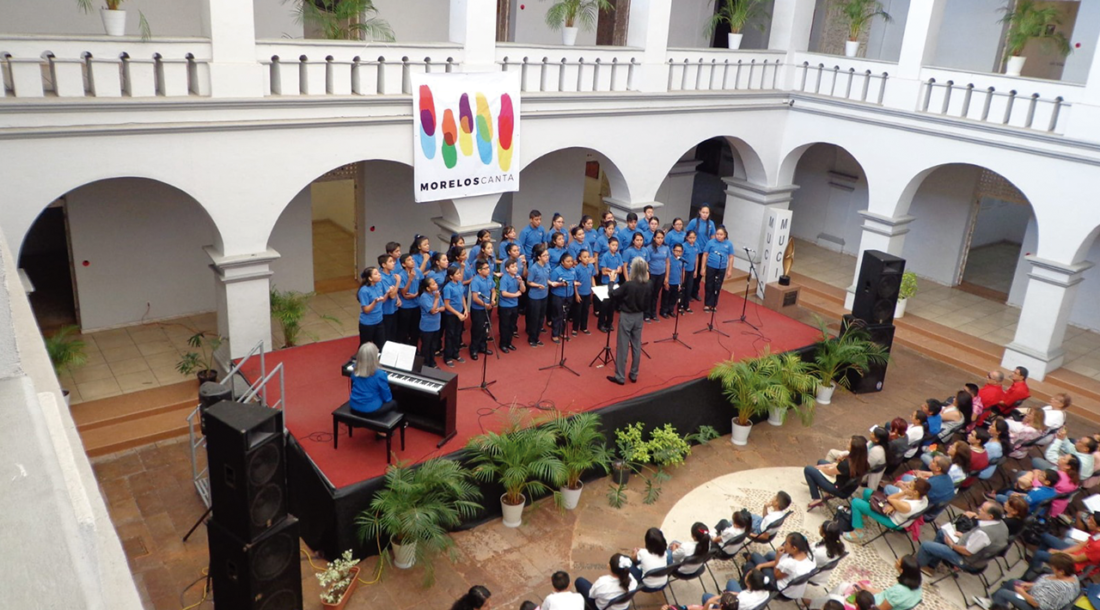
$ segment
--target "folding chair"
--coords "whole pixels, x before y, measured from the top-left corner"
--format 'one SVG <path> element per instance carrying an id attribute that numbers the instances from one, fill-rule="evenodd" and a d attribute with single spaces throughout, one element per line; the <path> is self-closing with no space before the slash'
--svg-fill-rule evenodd
<path id="1" fill-rule="evenodd" d="M 901 524 L 894 527 L 888 527 L 876 521 L 873 521 L 880 526 L 881 532 L 870 540 L 865 542 L 864 546 L 868 545 L 880 538 L 884 539 L 896 559 L 899 557 L 897 553 L 893 548 L 887 535 L 890 533 L 901 533 L 909 543 L 912 550 L 915 554 L 916 549 L 909 535 L 908 528 L 919 519 L 923 517 L 930 509 L 936 507 L 926 507 L 925 509 L 912 515 Z"/>
<path id="2" fill-rule="evenodd" d="M 634 596 L 639 592 L 640 588 L 635 588 L 609 601 L 605 609 L 606 610 L 611 608 L 617 605 L 626 603 L 629 606 L 633 601 Z M 591 601 L 586 599 L 586 603 L 585 605 L 587 610 L 600 610 Z"/>
<path id="3" fill-rule="evenodd" d="M 830 500 L 838 500 L 845 501 L 850 500 L 851 496 L 861 487 L 861 480 L 851 480 L 843 487 L 838 489 L 836 495 L 823 494 L 823 507 L 835 518 L 835 510 L 830 504 Z"/>
<path id="4" fill-rule="evenodd" d="M 717 553 L 719 549 L 712 549 L 700 558 L 688 558 L 681 562 L 677 569 L 670 574 L 669 582 L 666 586 L 666 590 L 671 593 L 675 604 L 679 605 L 672 583 L 676 581 L 687 581 L 699 579 L 707 569 L 707 564 Z M 705 585 L 701 584 L 705 593 Z"/>
<path id="5" fill-rule="evenodd" d="M 801 576 L 795 578 L 788 582 L 786 587 L 781 590 L 777 591 L 779 597 L 785 600 L 794 601 L 797 607 L 802 608 L 800 602 L 800 596 L 792 598 L 785 595 L 784 592 L 794 587 L 797 587 L 808 584 L 810 580 L 815 574 L 815 569 Z"/>
<path id="6" fill-rule="evenodd" d="M 669 603 L 666 590 L 670 583 L 670 576 L 678 570 L 681 566 L 683 562 L 675 562 L 667 566 L 651 570 L 647 572 L 643 573 L 641 581 L 639 583 L 639 591 L 646 593 L 654 593 L 661 592 L 665 599 L 665 604 Z M 644 584 L 645 578 L 660 577 L 665 578 L 665 583 L 659 587 L 649 587 Z"/>
<path id="7" fill-rule="evenodd" d="M 750 543 L 748 540 L 749 532 L 747 531 L 729 540 L 716 550 L 713 559 L 724 561 L 733 561 L 740 552 L 747 548 Z M 707 569 L 711 576 L 717 590 L 721 591 L 723 588 L 718 582 L 715 575 L 710 567 L 710 562 L 707 562 Z M 735 564 L 738 570 L 739 575 L 743 576 L 740 566 Z"/>
<path id="8" fill-rule="evenodd" d="M 967 597 L 959 582 L 959 576 L 964 573 L 977 576 L 984 589 L 986 598 L 991 597 L 990 588 L 992 584 L 991 580 L 986 576 L 985 572 L 990 562 L 997 556 L 1006 552 L 1012 544 L 1007 544 L 990 557 L 990 558 L 970 564 L 965 563 L 961 566 L 949 565 L 950 570 L 948 574 L 930 583 L 934 585 L 948 578 L 952 578 L 967 608 L 976 605 L 967 601 Z"/>
<path id="9" fill-rule="evenodd" d="M 830 574 L 849 553 L 846 551 L 838 557 L 819 567 L 815 567 L 811 572 L 810 577 L 807 582 L 808 585 L 813 585 L 821 587 L 825 587 Z M 797 607 L 801 610 L 807 610 L 809 609 L 801 604 L 801 599 L 796 599 L 795 602 Z M 818 578 L 824 575 L 824 578 Z"/>
<path id="10" fill-rule="evenodd" d="M 754 536 L 750 534 L 749 538 L 752 542 L 761 543 L 767 543 L 773 551 L 776 551 L 773 541 L 779 530 L 792 512 L 788 510 L 784 515 L 772 523 L 761 533 Z"/>

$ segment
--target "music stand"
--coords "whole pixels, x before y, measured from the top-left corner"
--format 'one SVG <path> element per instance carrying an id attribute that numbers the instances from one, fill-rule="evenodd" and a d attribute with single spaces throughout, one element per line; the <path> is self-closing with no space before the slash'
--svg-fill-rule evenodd
<path id="1" fill-rule="evenodd" d="M 539 370 L 547 370 L 557 368 L 562 368 L 572 373 L 578 377 L 580 374 L 566 365 L 565 346 L 570 339 L 567 324 L 567 313 L 569 305 L 568 297 L 562 302 L 562 317 L 563 323 L 561 337 L 559 337 L 559 341 L 561 349 L 560 360 L 555 364 L 540 368 Z"/>
<path id="2" fill-rule="evenodd" d="M 601 366 L 606 366 L 610 363 L 615 363 L 615 358 L 610 346 L 611 325 L 607 325 L 604 331 L 606 338 L 605 345 L 588 366 L 592 367 L 597 362 L 601 362 Z M 600 299 L 597 291 L 595 289 L 593 292 L 594 297 L 601 305 L 601 307 L 612 307 L 610 296 L 606 299 Z M 611 318 L 613 322 L 614 317 L 612 310 Z"/>
<path id="3" fill-rule="evenodd" d="M 745 247 L 746 254 L 749 264 L 749 272 L 746 278 L 746 282 L 743 299 L 743 307 L 740 317 L 736 319 L 725 320 L 723 323 L 743 323 L 760 333 L 760 328 L 759 328 L 747 320 L 747 309 L 750 287 L 750 282 L 755 273 L 758 283 L 762 280 L 756 272 L 752 257 L 752 252 L 749 248 Z"/>
<path id="4" fill-rule="evenodd" d="M 653 343 L 671 342 L 678 343 L 689 349 L 693 348 L 678 338 L 678 324 L 680 315 L 679 298 L 679 294 L 674 305 L 674 329 L 671 337 L 655 341 Z M 681 257 L 681 279 L 680 286 L 683 286 L 685 270 L 684 272 L 683 260 Z"/>
<path id="5" fill-rule="evenodd" d="M 481 354 L 482 358 L 482 374 L 480 384 L 472 386 L 462 387 L 458 389 L 461 390 L 479 389 L 489 396 L 493 401 L 498 402 L 495 396 L 488 387 L 495 384 L 497 380 L 486 381 L 487 375 L 487 370 L 488 354 Z M 486 312 L 484 327 L 487 338 L 492 336 L 491 331 L 492 326 L 491 321 L 491 313 L 492 309 L 487 309 Z"/>

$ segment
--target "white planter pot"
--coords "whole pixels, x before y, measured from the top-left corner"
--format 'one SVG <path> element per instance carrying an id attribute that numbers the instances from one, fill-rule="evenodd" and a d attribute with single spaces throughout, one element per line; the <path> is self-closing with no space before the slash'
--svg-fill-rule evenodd
<path id="1" fill-rule="evenodd" d="M 905 312 L 907 303 L 907 299 L 899 299 L 896 305 L 894 317 L 895 319 L 899 319 L 903 317 Z"/>
<path id="2" fill-rule="evenodd" d="M 785 416 L 785 412 L 774 409 L 769 409 L 768 423 L 773 426 L 782 426 L 784 422 Z"/>
<path id="3" fill-rule="evenodd" d="M 836 389 L 836 383 L 829 385 L 820 385 L 816 394 L 816 401 L 818 404 L 827 405 L 831 403 L 831 399 Z"/>
<path id="4" fill-rule="evenodd" d="M 108 36 L 124 36 L 126 27 L 126 17 L 127 15 L 125 10 L 109 10 L 105 8 L 100 8 L 101 16 L 105 31 Z"/>
<path id="5" fill-rule="evenodd" d="M 583 488 L 583 482 L 578 489 L 570 489 L 566 487 L 561 487 L 560 492 L 562 495 L 564 508 L 568 510 L 573 510 L 577 507 Z"/>
<path id="6" fill-rule="evenodd" d="M 1008 76 L 1020 76 L 1023 68 L 1026 61 L 1026 57 L 1018 56 L 1010 56 L 1006 63 L 1005 74 Z"/>
<path id="7" fill-rule="evenodd" d="M 579 29 L 578 27 L 569 27 L 565 26 L 562 30 L 563 45 L 568 46 L 574 46 L 578 35 Z"/>
<path id="8" fill-rule="evenodd" d="M 71 395 L 70 391 L 66 390 L 62 390 L 63 398 L 67 407 L 71 406 Z"/>
<path id="9" fill-rule="evenodd" d="M 849 40 L 845 42 L 845 56 L 850 57 L 857 57 L 860 45 L 860 41 L 853 41 Z"/>
<path id="10" fill-rule="evenodd" d="M 728 33 L 728 48 L 736 50 L 736 49 L 740 49 L 743 37 L 743 33 L 734 33 L 730 32 L 732 33 Z"/>
<path id="11" fill-rule="evenodd" d="M 501 497 L 501 503 L 503 518 L 503 522 L 504 526 L 513 528 L 518 527 L 522 524 L 522 513 L 526 503 L 514 506 L 504 503 L 504 494 Z"/>
<path id="12" fill-rule="evenodd" d="M 738 424 L 736 419 L 733 419 L 732 427 L 731 444 L 738 446 L 743 446 L 747 445 L 748 438 L 752 428 L 751 424 L 748 426 L 742 426 Z"/>
<path id="13" fill-rule="evenodd" d="M 404 569 L 409 569 L 415 564 L 416 546 L 416 541 L 403 545 L 395 544 L 391 538 L 391 543 L 393 550 L 395 568 Z"/>

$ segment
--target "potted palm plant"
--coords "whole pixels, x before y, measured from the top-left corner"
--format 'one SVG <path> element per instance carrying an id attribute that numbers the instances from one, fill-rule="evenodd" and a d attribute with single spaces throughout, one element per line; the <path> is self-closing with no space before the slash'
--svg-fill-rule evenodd
<path id="1" fill-rule="evenodd" d="M 805 379 L 796 379 L 797 375 L 784 370 L 787 360 L 777 355 L 766 354 L 761 357 L 739 361 L 731 359 L 716 365 L 707 376 L 722 385 L 724 395 L 737 410 L 737 414 L 733 421 L 732 444 L 741 446 L 746 445 L 755 418 L 759 418 L 773 410 L 778 410 L 782 415 L 792 407 L 804 411 L 805 393 L 813 391 L 810 384 L 808 391 Z"/>
<path id="2" fill-rule="evenodd" d="M 1028 42 L 1034 39 L 1053 47 L 1063 56 L 1068 55 L 1072 50 L 1068 40 L 1061 32 L 1057 31 L 1056 26 L 1061 25 L 1060 15 L 1057 9 L 1052 5 L 1041 6 L 1034 0 L 1016 0 L 1014 7 L 1011 2 L 1007 7 L 1000 9 L 1005 14 L 1000 21 L 1008 26 L 1005 44 L 1005 75 L 1020 76 L 1027 58 L 1022 55 Z"/>
<path id="3" fill-rule="evenodd" d="M 188 338 L 188 346 L 199 350 L 185 353 L 177 364 L 176 368 L 181 374 L 188 375 L 192 373 L 196 373 L 200 384 L 210 381 L 216 381 L 218 377 L 218 372 L 215 367 L 214 357 L 215 353 L 221 346 L 225 339 L 215 334 L 209 334 L 204 331 L 195 334 Z"/>
<path id="4" fill-rule="evenodd" d="M 119 7 L 124 0 L 104 0 L 105 6 L 99 9 L 105 32 L 109 36 L 125 36 L 127 11 Z M 151 35 L 150 27 L 143 13 L 139 11 L 139 23 L 142 39 L 148 39 Z M 78 7 L 87 15 L 93 8 L 93 0 L 77 0 Z"/>
<path id="5" fill-rule="evenodd" d="M 502 433 L 490 432 L 471 438 L 467 446 L 471 455 L 470 462 L 474 478 L 480 481 L 501 483 L 505 491 L 500 500 L 503 517 L 503 524 L 507 527 L 518 527 L 522 522 L 522 514 L 528 491 L 533 495 L 548 493 L 552 489 L 546 484 L 564 481 L 566 472 L 564 465 L 556 453 L 557 437 L 551 427 L 524 427 L 522 418 L 515 412 L 510 412 L 510 421 Z"/>
<path id="6" fill-rule="evenodd" d="M 86 363 L 85 342 L 72 336 L 79 333 L 79 328 L 73 324 L 61 328 L 55 333 L 44 339 L 45 346 L 56 375 L 60 378 L 62 371 L 81 366 Z M 62 393 L 68 405 L 70 394 L 69 390 L 62 389 Z"/>
<path id="7" fill-rule="evenodd" d="M 899 295 L 895 310 L 894 318 L 898 319 L 903 317 L 906 309 L 908 299 L 914 296 L 918 292 L 917 275 L 913 272 L 905 272 L 902 277 L 899 291 Z"/>
<path id="8" fill-rule="evenodd" d="M 311 30 L 325 39 L 334 40 L 362 40 L 395 41 L 394 33 L 388 22 L 376 16 L 378 11 L 371 0 L 283 0 L 283 2 L 293 2 L 296 22 Z"/>
<path id="9" fill-rule="evenodd" d="M 743 38 L 742 30 L 750 20 L 761 16 L 768 17 L 768 13 L 763 9 L 763 0 L 717 0 L 721 3 L 717 11 L 708 21 L 705 32 L 709 38 L 721 24 L 727 24 L 730 29 L 728 36 L 728 49 L 739 49 Z M 757 23 L 755 27 L 761 31 L 764 31 L 764 23 Z"/>
<path id="10" fill-rule="evenodd" d="M 556 454 L 564 468 L 565 478 L 560 487 L 560 493 L 557 497 L 561 499 L 560 505 L 567 510 L 576 509 L 583 487 L 581 476 L 588 470 L 601 469 L 606 475 L 610 470 L 611 455 L 606 446 L 606 439 L 600 431 L 600 416 L 595 413 L 585 412 L 569 416 L 559 413 L 557 417 L 550 425 L 557 437 L 558 443 Z"/>
<path id="11" fill-rule="evenodd" d="M 303 332 L 309 337 L 316 340 L 316 335 L 302 329 L 302 321 L 309 311 L 309 303 L 316 294 L 312 292 L 304 293 L 293 291 L 279 291 L 273 285 L 270 295 L 270 308 L 272 317 L 278 322 L 283 333 L 284 347 L 293 347 L 297 345 L 300 336 Z M 320 315 L 320 319 L 341 323 L 335 317 L 328 315 Z"/>
<path id="12" fill-rule="evenodd" d="M 885 364 L 890 359 L 886 348 L 872 341 L 868 332 L 863 328 L 855 324 L 844 327 L 836 338 L 830 338 L 826 324 L 822 319 L 817 320 L 823 337 L 815 344 L 816 353 L 810 370 L 820 382 L 816 399 L 818 404 L 826 405 L 831 403 L 831 398 L 838 384 L 846 388 L 850 388 L 849 371 L 860 375 L 865 374 L 871 365 Z"/>
<path id="13" fill-rule="evenodd" d="M 819 384 L 817 378 L 812 374 L 810 365 L 802 360 L 797 353 L 785 353 L 774 355 L 765 354 L 765 357 L 774 359 L 773 365 L 777 367 L 777 374 L 790 396 L 779 402 L 772 404 L 769 409 L 769 425 L 780 426 L 784 423 L 787 412 L 794 410 L 799 416 L 803 424 L 808 426 L 812 423 L 814 412 L 814 397 Z"/>
<path id="14" fill-rule="evenodd" d="M 578 24 L 588 31 L 594 28 L 597 22 L 599 12 L 613 10 L 612 5 L 606 0 L 556 0 L 546 12 L 545 23 L 553 30 L 561 29 L 563 36 L 563 44 L 570 47 L 575 44 L 579 29 Z"/>
<path id="15" fill-rule="evenodd" d="M 482 508 L 478 502 L 482 493 L 472 481 L 470 472 L 455 461 L 439 458 L 434 458 L 412 468 L 405 461 L 387 467 L 384 488 L 373 496 L 368 509 L 355 518 L 362 542 L 387 536 L 393 549 L 393 562 L 396 567 L 406 569 L 417 563 L 425 566 L 425 586 L 430 585 L 434 577 L 432 558 L 440 552 L 451 548 L 454 544 L 447 531 L 458 526 Z"/>
<path id="16" fill-rule="evenodd" d="M 842 15 L 848 26 L 848 37 L 845 44 L 845 56 L 850 57 L 856 57 L 859 49 L 859 39 L 864 32 L 868 28 L 875 17 L 880 17 L 888 23 L 892 20 L 891 16 L 885 12 L 881 3 L 877 0 L 841 0 L 838 5 Z"/>

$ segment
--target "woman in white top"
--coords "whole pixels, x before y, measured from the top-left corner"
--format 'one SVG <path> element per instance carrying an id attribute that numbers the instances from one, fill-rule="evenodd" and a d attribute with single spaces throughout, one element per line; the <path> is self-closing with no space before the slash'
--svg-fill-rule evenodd
<path id="1" fill-rule="evenodd" d="M 815 568 L 819 569 L 841 557 L 845 552 L 845 546 L 841 539 L 842 531 L 840 525 L 835 521 L 826 521 L 820 527 L 819 534 L 823 539 L 812 548 L 812 555 L 815 562 Z M 809 581 L 813 584 L 823 586 L 829 579 L 832 569 L 816 575 Z M 803 600 L 804 605 L 809 604 L 808 600 Z"/>
<path id="2" fill-rule="evenodd" d="M 711 542 L 709 528 L 701 522 L 697 522 L 692 525 L 691 532 L 692 541 L 688 542 L 675 541 L 669 545 L 672 555 L 672 562 L 683 562 L 684 566 L 676 571 L 685 575 L 694 574 L 699 568 L 710 549 Z"/>
<path id="3" fill-rule="evenodd" d="M 744 589 L 736 579 L 729 580 L 721 597 L 724 609 L 732 604 L 726 603 L 732 595 L 737 603 L 737 610 L 753 610 L 759 608 L 770 600 L 770 592 L 773 578 L 766 575 L 759 569 L 754 569 L 747 572 L 744 578 L 745 584 Z M 713 605 L 715 594 L 705 593 L 702 597 L 703 607 L 696 607 L 688 606 L 688 610 L 709 610 Z M 662 610 L 671 610 L 667 605 Z"/>
<path id="4" fill-rule="evenodd" d="M 806 588 L 805 584 L 794 586 L 788 586 L 791 581 L 812 571 L 816 566 L 809 544 L 804 535 L 798 532 L 793 532 L 788 534 L 782 545 L 778 548 L 778 553 L 772 552 L 762 556 L 754 552 L 743 566 L 746 570 L 754 568 L 761 570 L 765 575 L 775 579 L 774 589 L 787 599 L 796 599 L 802 597 Z"/>
<path id="5" fill-rule="evenodd" d="M 912 516 L 928 507 L 927 495 L 931 486 L 926 478 L 917 478 L 913 481 L 899 484 L 901 489 L 887 498 L 886 504 L 880 511 L 872 509 L 871 502 L 872 490 L 866 489 L 862 498 L 853 498 L 850 503 L 852 512 L 852 531 L 843 535 L 846 541 L 862 543 L 866 535 L 863 521 L 865 517 L 870 517 L 885 527 L 896 530 Z"/>
<path id="6" fill-rule="evenodd" d="M 668 576 L 643 578 L 646 573 L 668 566 L 670 557 L 668 553 L 668 546 L 662 532 L 659 528 L 649 528 L 645 535 L 645 547 L 635 549 L 633 556 L 635 564 L 629 569 L 636 580 L 640 581 L 642 586 L 649 589 L 660 589 L 668 583 Z"/>
<path id="7" fill-rule="evenodd" d="M 906 431 L 911 449 L 907 450 L 904 457 L 908 459 L 912 458 L 919 450 L 919 443 L 924 438 L 927 420 L 927 416 L 922 410 L 916 410 L 913 415 L 912 419 L 909 426 Z"/>
<path id="8" fill-rule="evenodd" d="M 575 582 L 575 589 L 599 610 L 626 610 L 631 603 L 627 602 L 611 605 L 611 601 L 638 587 L 637 582 L 631 574 L 630 569 L 633 564 L 629 556 L 617 553 L 611 556 L 609 563 L 609 573 L 600 577 L 593 583 L 582 577 L 578 577 Z"/>

